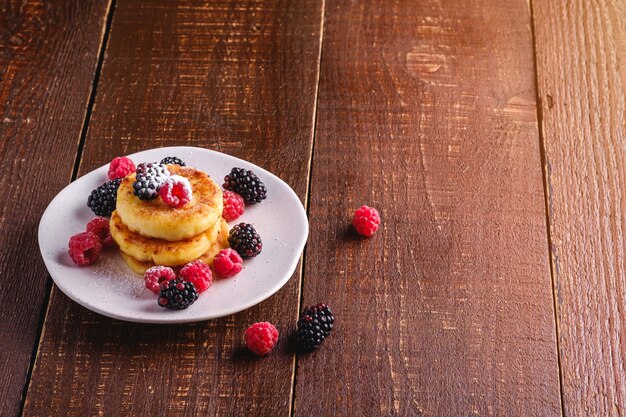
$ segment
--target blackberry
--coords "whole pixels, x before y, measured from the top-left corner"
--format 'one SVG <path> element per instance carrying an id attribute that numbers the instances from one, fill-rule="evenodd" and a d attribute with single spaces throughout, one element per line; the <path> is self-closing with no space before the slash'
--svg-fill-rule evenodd
<path id="1" fill-rule="evenodd" d="M 93 211 L 95 215 L 99 216 L 110 217 L 116 206 L 117 192 L 122 179 L 118 178 L 104 183 L 92 191 L 88 198 L 87 205 Z"/>
<path id="2" fill-rule="evenodd" d="M 223 188 L 230 191 L 233 191 L 242 196 L 242 197 L 247 204 L 255 204 L 260 202 L 266 198 L 267 194 L 266 187 L 252 171 L 241 168 L 232 168 L 231 172 L 225 176 L 224 181 Z"/>
<path id="3" fill-rule="evenodd" d="M 169 164 L 173 164 L 181 166 L 186 166 L 186 164 L 183 160 L 179 158 L 174 156 L 170 156 L 165 158 L 160 161 L 160 164 L 166 165 Z"/>
<path id="4" fill-rule="evenodd" d="M 306 307 L 297 323 L 296 340 L 299 348 L 306 351 L 311 351 L 317 348 L 330 333 L 333 328 L 334 319 L 330 307 L 325 304 L 321 303 L 314 306 Z"/>
<path id="5" fill-rule="evenodd" d="M 160 295 L 158 299 L 158 304 L 162 307 L 175 310 L 185 309 L 192 305 L 198 298 L 198 294 L 194 286 L 191 282 L 187 282 L 180 279 L 173 279 L 165 283 L 161 284 L 160 291 Z"/>
<path id="6" fill-rule="evenodd" d="M 152 200 L 157 198 L 159 194 L 158 193 L 162 185 L 166 182 L 170 175 L 169 171 L 163 164 L 151 163 L 142 163 L 137 166 L 136 171 L 136 179 L 133 185 L 133 192 L 140 200 Z"/>
<path id="7" fill-rule="evenodd" d="M 259 235 L 251 224 L 239 223 L 230 230 L 228 240 L 229 246 L 237 252 L 243 259 L 255 257 L 262 252 L 262 241 Z"/>

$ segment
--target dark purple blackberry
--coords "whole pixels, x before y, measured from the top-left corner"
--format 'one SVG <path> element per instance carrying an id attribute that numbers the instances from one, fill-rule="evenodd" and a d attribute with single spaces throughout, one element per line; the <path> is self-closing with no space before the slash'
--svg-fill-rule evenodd
<path id="1" fill-rule="evenodd" d="M 245 259 L 254 257 L 261 253 L 262 249 L 262 241 L 259 235 L 251 224 L 239 223 L 230 230 L 228 240 L 229 246 L 233 249 L 238 252 L 241 257 Z"/>
<path id="2" fill-rule="evenodd" d="M 107 182 L 101 185 L 92 191 L 88 198 L 87 205 L 94 213 L 95 215 L 99 216 L 110 217 L 116 206 L 117 192 L 122 179 L 118 178 Z"/>
<path id="3" fill-rule="evenodd" d="M 140 200 L 152 200 L 157 198 L 159 194 L 158 193 L 161 187 L 171 175 L 165 165 L 154 163 L 140 163 L 136 169 L 136 179 L 133 185 L 133 192 Z"/>
<path id="4" fill-rule="evenodd" d="M 184 281 L 180 279 L 173 279 L 166 283 L 161 284 L 160 293 L 158 300 L 158 304 L 162 307 L 175 310 L 185 309 L 192 305 L 198 298 L 198 294 L 193 283 Z"/>
<path id="5" fill-rule="evenodd" d="M 260 202 L 266 198 L 267 194 L 266 187 L 252 171 L 241 168 L 232 168 L 231 172 L 225 176 L 224 181 L 223 188 L 227 190 L 235 192 L 241 196 L 247 204 L 255 204 Z"/>
<path id="6" fill-rule="evenodd" d="M 333 328 L 334 319 L 330 307 L 325 304 L 321 303 L 314 306 L 310 306 L 305 308 L 297 324 L 296 341 L 299 348 L 306 351 L 311 351 L 317 348 L 330 333 Z"/>
<path id="7" fill-rule="evenodd" d="M 186 166 L 186 164 L 183 160 L 179 158 L 174 156 L 170 156 L 165 158 L 160 161 L 160 164 L 166 165 L 169 164 L 173 164 L 181 166 Z"/>

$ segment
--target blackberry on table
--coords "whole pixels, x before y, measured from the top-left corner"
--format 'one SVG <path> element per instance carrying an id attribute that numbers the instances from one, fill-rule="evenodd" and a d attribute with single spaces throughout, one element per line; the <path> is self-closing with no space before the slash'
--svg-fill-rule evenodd
<path id="1" fill-rule="evenodd" d="M 177 157 L 173 156 L 168 156 L 170 157 L 163 158 L 159 163 L 165 165 L 169 164 L 173 164 L 181 166 L 186 166 L 186 163 L 181 159 Z"/>
<path id="2" fill-rule="evenodd" d="M 87 206 L 98 216 L 110 217 L 112 213 L 116 208 L 117 192 L 122 179 L 118 178 L 104 183 L 92 191 L 88 197 Z"/>
<path id="3" fill-rule="evenodd" d="M 243 223 L 239 223 L 230 230 L 228 240 L 229 246 L 237 252 L 243 259 L 255 257 L 262 252 L 262 239 L 251 224 Z"/>
<path id="4" fill-rule="evenodd" d="M 296 340 L 298 345 L 302 350 L 311 351 L 317 348 L 330 333 L 333 328 L 334 319 L 330 307 L 325 304 L 321 303 L 316 305 L 305 308 L 297 324 Z"/>
<path id="5" fill-rule="evenodd" d="M 169 171 L 165 165 L 156 163 L 142 163 L 137 166 L 136 171 L 136 179 L 133 185 L 133 192 L 140 200 L 152 200 L 157 198 L 161 187 L 166 182 L 170 175 Z"/>
<path id="6" fill-rule="evenodd" d="M 242 197 L 247 204 L 255 204 L 260 202 L 267 197 L 267 190 L 264 184 L 252 171 L 241 168 L 232 168 L 230 173 L 225 176 L 223 187 L 226 190 L 233 191 L 242 196 Z"/>
<path id="7" fill-rule="evenodd" d="M 162 284 L 161 283 L 160 295 L 158 299 L 158 304 L 162 307 L 175 310 L 185 309 L 192 305 L 198 298 L 198 294 L 193 284 L 179 279 L 174 279 Z"/>

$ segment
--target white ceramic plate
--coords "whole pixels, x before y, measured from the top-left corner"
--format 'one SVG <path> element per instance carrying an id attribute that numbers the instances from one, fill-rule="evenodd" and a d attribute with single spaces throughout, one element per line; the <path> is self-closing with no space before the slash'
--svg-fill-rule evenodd
<path id="1" fill-rule="evenodd" d="M 245 213 L 230 226 L 240 222 L 252 223 L 264 242 L 262 253 L 255 258 L 244 261 L 244 269 L 234 277 L 222 280 L 215 279 L 211 288 L 201 295 L 194 305 L 185 310 L 173 311 L 157 306 L 157 295 L 144 287 L 143 279 L 128 268 L 116 249 L 103 251 L 96 264 L 86 267 L 75 266 L 68 254 L 68 242 L 71 235 L 84 231 L 86 223 L 95 216 L 85 204 L 91 191 L 107 180 L 108 164 L 81 177 L 62 190 L 51 202 L 41 218 L 38 234 L 40 249 L 47 268 L 55 283 L 68 297 L 90 310 L 114 318 L 128 321 L 154 323 L 179 323 L 201 321 L 236 313 L 263 301 L 281 288 L 294 272 L 308 235 L 308 223 L 305 211 L 298 197 L 288 185 L 270 172 L 243 160 L 214 151 L 191 147 L 169 147 L 143 151 L 129 156 L 135 163 L 158 161 L 167 156 L 178 156 L 191 166 L 205 171 L 221 185 L 223 177 L 235 166 L 253 170 L 268 188 L 268 198 L 259 204 L 246 207 Z"/>

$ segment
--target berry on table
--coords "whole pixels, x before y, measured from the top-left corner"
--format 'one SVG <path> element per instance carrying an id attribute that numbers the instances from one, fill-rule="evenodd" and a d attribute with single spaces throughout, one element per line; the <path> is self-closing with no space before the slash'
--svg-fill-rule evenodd
<path id="1" fill-rule="evenodd" d="M 165 182 L 159 190 L 159 194 L 164 202 L 169 206 L 175 208 L 179 208 L 190 202 L 192 197 L 192 188 L 188 179 L 182 176 L 176 175 L 171 175 Z"/>
<path id="2" fill-rule="evenodd" d="M 375 208 L 369 207 L 367 205 L 363 205 L 355 211 L 353 216 L 352 223 L 354 227 L 358 233 L 367 237 L 371 237 L 377 230 L 381 221 L 379 213 Z"/>
<path id="3" fill-rule="evenodd" d="M 244 338 L 247 347 L 254 353 L 259 356 L 264 356 L 271 352 L 275 345 L 278 339 L 279 333 L 275 326 L 268 322 L 259 322 L 252 325 L 245 331 Z"/>
<path id="4" fill-rule="evenodd" d="M 228 240 L 229 246 L 238 252 L 241 257 L 245 259 L 255 257 L 262 252 L 262 241 L 259 235 L 251 224 L 243 223 L 239 223 L 230 230 Z"/>
<path id="5" fill-rule="evenodd" d="M 163 282 L 168 282 L 177 278 L 172 268 L 167 267 L 163 266 L 155 266 L 146 270 L 144 277 L 144 282 L 146 287 L 156 294 L 160 294 L 160 287 Z"/>
<path id="6" fill-rule="evenodd" d="M 152 200 L 157 198 L 159 194 L 159 190 L 169 177 L 171 175 L 165 165 L 154 163 L 140 163 L 136 169 L 136 179 L 133 185 L 134 193 L 140 200 Z"/>
<path id="7" fill-rule="evenodd" d="M 110 217 L 116 206 L 117 192 L 122 179 L 116 179 L 107 182 L 94 189 L 88 197 L 87 206 L 98 216 Z"/>
<path id="8" fill-rule="evenodd" d="M 238 194 L 232 191 L 224 191 L 223 196 L 223 212 L 222 217 L 227 221 L 231 221 L 235 220 L 239 217 L 244 213 L 244 208 L 245 204 L 243 198 Z"/>
<path id="9" fill-rule="evenodd" d="M 95 234 L 91 232 L 83 232 L 71 237 L 69 241 L 69 254 L 74 263 L 80 266 L 87 266 L 93 264 L 98 259 L 102 246 L 99 237 Z"/>
<path id="10" fill-rule="evenodd" d="M 135 171 L 136 168 L 134 162 L 130 159 L 126 157 L 116 157 L 110 162 L 108 172 L 108 176 L 110 180 L 112 180 L 125 177 L 129 174 Z"/>
<path id="11" fill-rule="evenodd" d="M 309 351 L 316 349 L 330 333 L 333 328 L 334 318 L 328 305 L 322 303 L 305 308 L 297 324 L 296 340 L 298 345 L 302 350 Z"/>
<path id="12" fill-rule="evenodd" d="M 242 196 L 243 200 L 248 204 L 255 204 L 260 202 L 266 198 L 267 192 L 265 185 L 263 183 L 252 171 L 241 168 L 232 168 L 230 173 L 224 177 L 224 181 L 223 188 L 229 191 L 233 191 Z"/>
<path id="13" fill-rule="evenodd" d="M 168 156 L 170 157 L 163 158 L 160 162 L 160 164 L 166 165 L 168 164 L 172 164 L 182 166 L 186 166 L 186 163 L 181 159 L 177 157 L 173 156 Z"/>
<path id="14" fill-rule="evenodd" d="M 158 304 L 162 307 L 175 310 L 185 309 L 192 305 L 198 298 L 198 294 L 194 286 L 191 282 L 186 282 L 180 279 L 175 279 L 162 283 L 160 289 L 160 294 L 158 300 Z"/>
<path id="15" fill-rule="evenodd" d="M 187 264 L 180 270 L 179 275 L 183 280 L 193 283 L 198 293 L 201 293 L 207 290 L 212 284 L 212 272 L 209 266 L 201 260 L 197 260 Z"/>
<path id="16" fill-rule="evenodd" d="M 229 278 L 239 273 L 242 269 L 242 265 L 243 261 L 240 255 L 233 249 L 228 248 L 220 251 L 213 259 L 213 269 L 220 278 Z"/>
<path id="17" fill-rule="evenodd" d="M 86 228 L 86 232 L 91 232 L 98 236 L 101 242 L 104 247 L 109 247 L 114 246 L 115 243 L 110 233 L 109 223 L 109 219 L 102 217 L 95 217 L 87 223 Z"/>

